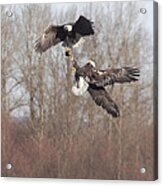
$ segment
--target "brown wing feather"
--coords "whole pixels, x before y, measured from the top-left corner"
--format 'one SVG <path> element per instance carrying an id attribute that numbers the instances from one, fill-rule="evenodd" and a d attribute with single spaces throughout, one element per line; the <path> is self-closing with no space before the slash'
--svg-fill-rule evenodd
<path id="1" fill-rule="evenodd" d="M 114 117 L 119 117 L 120 115 L 120 113 L 117 105 L 116 104 L 111 98 L 108 93 L 105 89 L 106 88 L 101 87 L 89 86 L 88 91 L 90 94 L 92 98 L 98 106 L 100 106 L 104 109 L 110 114 Z"/>
<path id="2" fill-rule="evenodd" d="M 36 52 L 42 53 L 44 52 L 51 47 L 57 44 L 61 41 L 61 39 L 57 37 L 58 27 L 53 25 L 49 25 L 51 26 L 48 26 L 45 30 L 43 34 L 35 43 L 35 47 L 34 47 Z"/>
<path id="3" fill-rule="evenodd" d="M 124 67 L 119 69 L 114 69 L 108 70 L 107 74 L 111 77 L 114 82 L 119 83 L 128 83 L 140 80 L 138 78 L 140 75 L 140 70 L 139 68 L 131 67 Z"/>
<path id="4" fill-rule="evenodd" d="M 115 69 L 111 68 L 106 70 L 98 70 L 92 75 L 94 75 L 92 79 L 90 77 L 90 82 L 88 83 L 92 84 L 97 85 L 95 86 L 101 87 L 114 84 L 115 83 L 128 83 L 138 81 L 139 75 L 140 77 L 140 72 L 139 68 L 125 67 L 117 69 Z"/>

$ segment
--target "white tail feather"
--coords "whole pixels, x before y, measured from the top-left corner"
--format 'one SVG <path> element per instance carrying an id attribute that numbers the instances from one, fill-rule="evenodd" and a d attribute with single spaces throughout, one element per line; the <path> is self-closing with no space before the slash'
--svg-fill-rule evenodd
<path id="1" fill-rule="evenodd" d="M 87 90 L 89 85 L 88 84 L 84 79 L 85 78 L 81 77 L 79 79 L 79 85 L 78 83 L 79 87 L 78 89 L 77 84 L 76 82 L 75 84 L 72 88 L 72 93 L 76 96 L 82 96 Z"/>

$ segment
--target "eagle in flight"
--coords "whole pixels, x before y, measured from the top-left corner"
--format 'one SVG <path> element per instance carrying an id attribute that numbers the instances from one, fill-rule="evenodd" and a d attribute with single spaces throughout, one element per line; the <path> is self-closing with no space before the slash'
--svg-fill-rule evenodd
<path id="1" fill-rule="evenodd" d="M 53 46 L 57 45 L 58 43 L 63 42 L 63 46 L 69 49 L 71 49 L 77 45 L 80 42 L 81 38 L 86 36 L 93 35 L 94 33 L 93 26 L 93 22 L 82 16 L 81 15 L 75 23 L 70 23 L 62 25 L 50 25 L 45 29 L 43 34 L 42 35 L 35 43 L 35 47 L 34 47 L 36 52 L 42 53 L 44 52 Z M 68 55 L 68 53 L 65 54 Z"/>
<path id="2" fill-rule="evenodd" d="M 83 95 L 86 91 L 88 91 L 95 103 L 99 106 L 106 110 L 108 114 L 110 114 L 114 117 L 119 117 L 120 113 L 119 109 L 117 105 L 112 99 L 109 93 L 109 92 L 106 91 L 105 87 L 109 85 L 113 85 L 116 83 L 120 83 L 120 84 L 124 83 L 128 83 L 138 81 L 139 75 L 140 77 L 140 72 L 139 68 L 131 67 L 113 68 L 109 68 L 105 70 L 100 70 L 96 68 L 95 63 L 94 61 L 90 60 L 87 63 L 87 64 L 80 68 L 75 60 L 74 61 L 73 67 L 75 68 L 75 84 L 72 88 L 72 91 L 74 95 L 79 96 Z"/>

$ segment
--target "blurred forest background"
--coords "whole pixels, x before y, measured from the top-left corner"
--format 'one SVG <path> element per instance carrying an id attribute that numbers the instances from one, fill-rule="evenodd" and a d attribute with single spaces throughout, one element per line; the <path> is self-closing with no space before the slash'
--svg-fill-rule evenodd
<path id="1" fill-rule="evenodd" d="M 152 32 L 145 28 L 142 20 L 142 16 L 147 16 L 139 13 L 141 3 L 127 2 L 108 2 L 104 3 L 86 3 L 34 5 L 5 5 L 1 6 L 1 75 L 1 90 L 2 94 L 1 98 L 2 130 L 2 176 L 31 177 L 83 178 L 104 179 L 129 179 L 152 180 L 154 176 L 154 153 L 153 130 L 154 126 L 153 119 L 153 43 Z M 116 85 L 112 92 L 112 97 L 119 106 L 121 113 L 121 117 L 114 119 L 101 108 L 95 105 L 88 93 L 81 97 L 75 97 L 71 92 L 72 82 L 71 64 L 67 63 L 67 60 L 64 55 L 64 51 L 61 45 L 54 47 L 40 57 L 33 49 L 35 41 L 50 23 L 61 24 L 72 22 L 77 19 L 80 14 L 94 20 L 95 24 L 95 35 L 87 38 L 83 45 L 76 49 L 75 56 L 78 60 L 80 65 L 84 65 L 87 59 L 91 58 L 95 60 L 98 68 L 129 66 L 141 67 L 141 75 L 140 79 L 137 83 L 120 85 Z M 11 163 L 13 166 L 11 170 L 6 170 L 6 163 Z M 141 167 L 145 167 L 147 171 L 143 175 L 140 172 Z M 13 11 L 12 15 L 8 14 L 8 11 Z"/>

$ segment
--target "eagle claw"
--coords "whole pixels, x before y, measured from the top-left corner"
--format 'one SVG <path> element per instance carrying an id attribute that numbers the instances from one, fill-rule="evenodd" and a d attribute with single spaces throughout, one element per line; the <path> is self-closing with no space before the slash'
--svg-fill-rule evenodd
<path id="1" fill-rule="evenodd" d="M 70 52 L 68 51 L 66 51 L 65 54 L 67 57 L 71 56 Z"/>
<path id="2" fill-rule="evenodd" d="M 72 56 L 72 52 L 70 48 L 65 48 L 65 55 L 68 57 Z"/>

